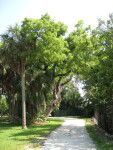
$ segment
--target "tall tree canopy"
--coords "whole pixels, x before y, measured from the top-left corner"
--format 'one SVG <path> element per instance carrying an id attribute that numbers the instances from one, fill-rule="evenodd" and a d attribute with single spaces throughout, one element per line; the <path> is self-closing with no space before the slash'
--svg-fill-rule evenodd
<path id="1" fill-rule="evenodd" d="M 75 26 L 75 29 L 66 39 L 65 34 L 67 31 L 67 26 L 60 22 L 56 22 L 50 18 L 50 17 L 47 13 L 39 19 L 30 19 L 26 18 L 22 21 L 21 26 L 17 25 L 13 27 L 9 27 L 7 32 L 1 36 L 2 42 L 0 50 L 1 51 L 0 55 L 2 60 L 2 64 L 5 69 L 11 69 L 18 84 L 20 84 L 20 79 L 16 77 L 21 76 L 21 83 L 22 95 L 21 97 L 19 89 L 12 93 L 18 93 L 17 99 L 22 98 L 22 128 L 25 129 L 26 127 L 26 96 L 30 107 L 33 106 L 33 111 L 35 103 L 39 106 L 39 99 L 43 99 L 40 103 L 44 102 L 45 107 L 44 108 L 44 114 L 46 118 L 51 113 L 61 100 L 60 95 L 62 87 L 70 81 L 73 75 L 87 75 L 91 68 L 91 66 L 95 65 L 94 59 L 95 60 L 98 58 L 94 55 L 98 47 L 96 43 L 97 42 L 96 37 L 92 32 L 90 26 L 86 28 L 83 27 L 83 21 L 79 21 Z M 25 89 L 27 94 L 25 96 Z M 5 90 L 8 91 L 8 89 Z"/>

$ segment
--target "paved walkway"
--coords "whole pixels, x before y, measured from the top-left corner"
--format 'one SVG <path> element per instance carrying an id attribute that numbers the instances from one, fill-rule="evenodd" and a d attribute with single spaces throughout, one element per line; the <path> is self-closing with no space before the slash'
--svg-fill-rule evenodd
<path id="1" fill-rule="evenodd" d="M 85 127 L 85 123 L 82 119 L 66 118 L 60 118 L 65 120 L 65 121 L 62 125 L 62 126 L 57 129 L 58 130 L 53 131 L 45 142 L 44 146 L 40 149 L 43 150 L 96 150 L 96 148 L 88 134 Z"/>

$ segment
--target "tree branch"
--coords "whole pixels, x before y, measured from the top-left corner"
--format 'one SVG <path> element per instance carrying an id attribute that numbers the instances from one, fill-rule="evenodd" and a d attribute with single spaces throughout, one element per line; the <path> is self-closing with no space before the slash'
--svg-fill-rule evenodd
<path id="1" fill-rule="evenodd" d="M 63 86 L 72 80 L 72 77 L 65 82 L 60 85 Z"/>
<path id="2" fill-rule="evenodd" d="M 60 77 L 57 83 L 57 92 L 62 79 L 62 77 Z"/>
<path id="3" fill-rule="evenodd" d="M 60 77 L 57 84 L 59 86 L 62 79 L 62 77 Z"/>
<path id="4" fill-rule="evenodd" d="M 71 70 L 63 74 L 59 74 L 54 77 L 56 78 L 57 77 L 61 77 L 67 75 L 71 72 Z"/>

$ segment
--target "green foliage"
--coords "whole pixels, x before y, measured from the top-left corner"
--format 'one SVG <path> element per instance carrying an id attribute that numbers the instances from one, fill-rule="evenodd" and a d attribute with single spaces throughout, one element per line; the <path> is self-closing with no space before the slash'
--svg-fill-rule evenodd
<path id="1" fill-rule="evenodd" d="M 82 75 L 88 74 L 90 70 L 90 67 L 92 67 L 96 65 L 97 62 L 98 64 L 98 57 L 97 57 L 94 55 L 97 50 L 97 46 L 96 45 L 97 41 L 97 37 L 93 34 L 92 33 L 91 27 L 89 26 L 86 28 L 83 27 L 83 21 L 79 21 L 78 24 L 75 25 L 76 28 L 75 29 L 72 33 L 69 34 L 68 38 L 66 38 L 67 41 L 69 45 L 69 50 L 70 48 L 73 57 L 72 59 L 72 63 L 70 64 L 73 69 L 73 71 L 75 74 Z"/>
<path id="2" fill-rule="evenodd" d="M 61 94 L 62 100 L 62 101 L 66 106 L 66 108 L 71 107 L 71 108 L 74 107 L 72 108 L 77 107 L 82 107 L 83 99 L 80 95 L 80 94 L 77 87 L 75 87 L 72 83 L 64 87 Z"/>
<path id="3" fill-rule="evenodd" d="M 41 122 L 45 121 L 45 117 L 41 112 L 39 113 L 38 114 L 36 121 Z"/>
<path id="4" fill-rule="evenodd" d="M 8 104 L 6 98 L 2 96 L 2 109 L 3 115 L 9 114 L 8 113 L 8 108 L 9 110 Z M 1 109 L 1 104 L 0 106 L 0 111 Z"/>
<path id="5" fill-rule="evenodd" d="M 112 58 L 113 53 L 112 44 L 113 37 L 112 32 L 112 15 L 110 15 L 110 19 L 105 23 L 105 21 L 103 21 L 99 20 L 99 25 L 96 31 L 96 35 L 98 38 L 98 43 L 96 44 L 100 45 L 101 43 L 101 48 L 99 52 L 98 50 L 95 54 L 98 58 L 99 63 L 93 67 L 92 68 L 90 71 L 89 78 L 86 79 L 85 84 L 87 85 L 86 88 L 88 92 L 87 91 L 87 96 L 94 100 L 94 103 L 108 102 L 112 101 L 112 89 L 113 85 L 112 78 L 113 71 L 112 70 L 112 63 L 113 65 Z"/>
<path id="6" fill-rule="evenodd" d="M 113 27 L 113 14 L 112 14 L 108 17 L 110 18 L 106 21 L 99 19 L 99 24 L 95 31 L 93 31 L 93 35 L 98 38 L 97 47 L 98 48 L 99 48 L 94 54 L 97 58 L 98 56 L 98 63 L 90 69 L 89 75 L 87 75 L 84 81 L 85 85 L 86 95 L 87 100 L 97 111 L 101 113 L 99 117 L 99 126 L 100 126 L 106 130 L 107 132 L 112 133 L 113 128 L 112 130 L 113 123 L 112 116 L 113 115 L 111 105 L 112 107 L 113 97 L 113 72 L 112 68 L 113 60 L 113 33 L 112 35 Z M 103 110 L 101 110 L 101 107 L 103 107 Z"/>
<path id="7" fill-rule="evenodd" d="M 2 47 L 2 42 L 0 42 L 0 47 Z"/>

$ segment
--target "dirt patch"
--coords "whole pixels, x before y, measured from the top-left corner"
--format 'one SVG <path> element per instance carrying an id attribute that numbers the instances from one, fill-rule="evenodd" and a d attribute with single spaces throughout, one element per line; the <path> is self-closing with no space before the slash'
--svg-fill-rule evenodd
<path id="1" fill-rule="evenodd" d="M 32 123 L 31 126 L 37 126 L 42 125 L 50 122 L 34 122 L 36 123 Z"/>

